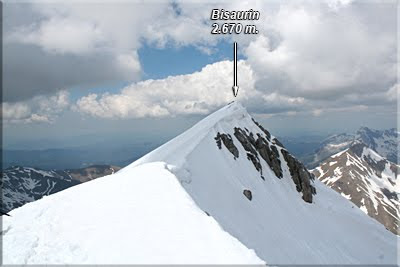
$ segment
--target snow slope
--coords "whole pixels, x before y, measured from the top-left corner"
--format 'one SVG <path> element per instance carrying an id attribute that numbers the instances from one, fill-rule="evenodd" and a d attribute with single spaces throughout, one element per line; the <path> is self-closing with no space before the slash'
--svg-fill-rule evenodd
<path id="1" fill-rule="evenodd" d="M 2 179 L 0 180 L 1 194 L 1 198 L 2 200 L 0 210 L 3 212 L 7 212 L 23 205 L 26 203 L 34 201 L 48 195 L 58 192 L 86 181 L 114 173 L 115 169 L 119 171 L 120 167 L 108 165 L 94 165 L 88 167 L 79 169 L 53 170 L 48 171 L 37 168 L 16 166 L 7 168 L 2 171 Z"/>
<path id="2" fill-rule="evenodd" d="M 293 159 L 285 148 L 264 129 L 260 128 L 240 104 L 233 103 L 210 115 L 182 134 L 118 172 L 111 179 L 107 177 L 80 185 L 13 211 L 12 217 L 4 220 L 5 229 L 4 244 L 6 262 L 16 261 L 43 262 L 99 262 L 126 262 L 131 261 L 157 263 L 165 262 L 220 263 L 259 262 L 252 250 L 263 260 L 270 264 L 396 264 L 396 236 L 358 209 L 349 201 L 317 180 L 312 180 L 302 164 Z M 219 228 L 218 224 L 235 239 L 230 238 Z M 175 185 L 165 186 L 164 178 Z M 72 201 L 78 194 L 80 202 Z M 221 248 L 211 247 L 214 243 Z M 244 248 L 237 240 L 251 250 Z"/>
<path id="3" fill-rule="evenodd" d="M 143 264 L 150 263 L 154 264 L 167 263 L 181 264 L 234 263 L 252 264 L 263 263 L 255 254 L 223 230 L 213 218 L 198 208 L 191 198 L 183 189 L 174 175 L 168 171 L 164 163 L 157 162 L 143 165 L 133 169 L 129 172 L 119 173 L 79 185 L 28 204 L 11 212 L 12 217 L 3 217 L 3 264 L 119 264 L 134 263 Z"/>

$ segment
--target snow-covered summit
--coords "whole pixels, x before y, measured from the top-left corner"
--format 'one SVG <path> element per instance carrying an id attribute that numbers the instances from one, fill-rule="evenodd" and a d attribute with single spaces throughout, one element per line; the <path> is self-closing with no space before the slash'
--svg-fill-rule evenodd
<path id="1" fill-rule="evenodd" d="M 181 165 L 186 156 L 191 153 L 210 132 L 219 124 L 238 125 L 239 121 L 251 121 L 251 118 L 246 109 L 238 102 L 231 102 L 231 103 L 223 107 L 205 118 L 183 133 L 156 149 L 131 164 L 121 171 L 126 171 L 133 167 L 137 166 L 146 162 L 159 161 L 167 160 L 171 164 Z"/>
<path id="2" fill-rule="evenodd" d="M 290 154 L 279 141 L 264 128 L 252 119 L 243 106 L 234 102 L 210 115 L 177 137 L 113 175 L 83 184 L 29 204 L 11 212 L 12 218 L 4 218 L 3 245 L 5 262 L 66 263 L 244 263 L 294 264 L 396 264 L 396 237 L 377 222 L 366 215 L 346 199 L 314 178 L 301 163 Z"/>

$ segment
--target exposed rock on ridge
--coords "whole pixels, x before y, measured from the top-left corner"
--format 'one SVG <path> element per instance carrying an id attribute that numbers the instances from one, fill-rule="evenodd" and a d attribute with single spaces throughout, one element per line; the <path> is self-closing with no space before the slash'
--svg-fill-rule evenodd
<path id="1" fill-rule="evenodd" d="M 218 132 L 216 137 L 215 138 L 218 148 L 221 149 L 221 141 L 222 141 L 227 149 L 233 154 L 235 159 L 239 157 L 239 152 L 235 145 L 234 144 L 231 136 L 226 134 L 221 134 Z"/>
<path id="2" fill-rule="evenodd" d="M 317 193 L 314 187 L 310 184 L 310 180 L 314 179 L 313 175 L 309 173 L 302 163 L 301 163 L 295 158 L 285 149 L 280 149 L 286 161 L 289 168 L 290 173 L 294 182 L 296 186 L 296 190 L 303 193 L 303 200 L 310 203 L 312 202 L 312 195 Z"/>
<path id="3" fill-rule="evenodd" d="M 260 160 L 260 156 L 265 161 L 277 177 L 281 179 L 283 176 L 280 154 L 278 148 L 279 148 L 288 167 L 292 179 L 296 186 L 296 190 L 302 193 L 302 198 L 305 202 L 312 203 L 312 195 L 316 193 L 315 187 L 310 183 L 314 178 L 314 176 L 308 172 L 304 165 L 292 156 L 276 138 L 271 138 L 271 134 L 253 119 L 253 121 L 261 130 L 265 134 L 265 138 L 259 133 L 254 134 L 246 128 L 244 130 L 238 127 L 234 127 L 234 135 L 246 152 L 247 159 L 251 161 L 257 171 L 261 174 L 261 178 L 264 179 L 262 165 Z M 218 148 L 222 150 L 222 143 L 234 155 L 234 159 L 239 158 L 239 151 L 234 142 L 230 134 L 227 134 L 218 132 L 215 138 Z"/>

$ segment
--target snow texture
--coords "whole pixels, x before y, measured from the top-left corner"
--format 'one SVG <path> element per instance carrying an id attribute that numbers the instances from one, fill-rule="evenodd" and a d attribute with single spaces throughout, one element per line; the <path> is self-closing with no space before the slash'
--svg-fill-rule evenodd
<path id="1" fill-rule="evenodd" d="M 263 264 L 252 250 L 248 249 L 237 240 L 222 230 L 215 220 L 199 209 L 164 163 L 149 163 L 125 172 L 104 177 L 63 191 L 28 204 L 11 212 L 12 217 L 3 218 L 3 264 L 119 264 L 134 263 L 141 264 L 152 263 L 197 264 L 222 263 Z"/>
<path id="2" fill-rule="evenodd" d="M 210 115 L 182 134 L 113 175 L 77 186 L 12 211 L 12 218 L 4 218 L 3 246 L 5 263 L 260 263 L 264 261 L 270 264 L 396 264 L 396 236 L 358 209 L 352 208 L 352 203 L 319 181 L 313 182 L 317 193 L 313 198 L 313 203 L 305 203 L 293 182 L 285 160 L 279 150 L 283 176 L 280 180 L 265 161 L 261 161 L 264 179 L 260 179 L 260 174 L 246 157 L 246 152 L 234 135 L 235 126 L 266 138 L 265 134 L 253 121 L 245 109 L 239 103 L 233 103 Z M 226 147 L 218 148 L 214 138 L 218 132 L 230 134 L 235 145 L 239 150 L 239 157 L 235 159 Z M 252 191 L 252 200 L 247 199 L 243 193 L 244 189 Z"/>

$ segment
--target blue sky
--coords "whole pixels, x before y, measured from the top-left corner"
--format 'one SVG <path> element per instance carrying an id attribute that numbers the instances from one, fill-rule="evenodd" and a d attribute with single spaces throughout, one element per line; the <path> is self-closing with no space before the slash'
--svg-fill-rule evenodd
<path id="1" fill-rule="evenodd" d="M 138 55 L 142 69 L 142 73 L 141 80 L 154 79 L 163 79 L 169 76 L 184 75 L 200 71 L 206 65 L 225 60 L 232 60 L 232 43 L 225 40 L 220 40 L 213 48 L 214 52 L 211 54 L 206 54 L 202 52 L 196 47 L 192 45 L 180 47 L 169 46 L 161 48 L 148 44 L 144 44 L 138 51 Z M 130 84 L 130 81 L 118 81 L 116 82 L 106 83 L 102 86 L 86 87 L 88 86 L 82 87 L 78 86 L 71 89 L 71 98 L 75 100 L 85 95 L 88 91 L 99 94 L 108 92 L 111 93 L 116 93 L 122 88 Z M 238 60 L 244 59 L 243 55 L 239 53 Z"/>
<path id="2" fill-rule="evenodd" d="M 177 47 L 167 47 L 160 49 L 147 45 L 145 45 L 138 50 L 139 58 L 142 64 L 143 72 L 144 72 L 143 79 L 161 79 L 171 75 L 173 76 L 177 75 L 188 74 L 201 70 L 206 65 L 224 60 L 232 60 L 232 43 L 227 41 L 221 41 L 215 46 L 216 52 L 210 55 L 208 55 L 203 53 L 193 46 Z"/>

